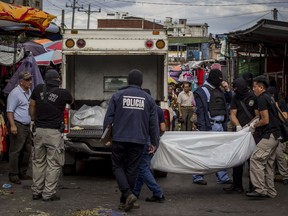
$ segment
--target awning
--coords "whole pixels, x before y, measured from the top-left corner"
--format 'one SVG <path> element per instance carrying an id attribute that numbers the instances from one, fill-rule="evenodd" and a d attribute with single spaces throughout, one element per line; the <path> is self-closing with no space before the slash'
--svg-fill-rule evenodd
<path id="1" fill-rule="evenodd" d="M 277 50 L 281 55 L 284 51 L 284 44 L 288 42 L 288 22 L 279 21 L 273 20 L 261 19 L 257 24 L 252 27 L 245 30 L 238 31 L 234 32 L 227 33 L 229 43 L 241 45 L 242 44 L 251 44 L 250 48 L 255 45 L 254 51 L 259 50 L 259 44 L 272 49 Z"/>

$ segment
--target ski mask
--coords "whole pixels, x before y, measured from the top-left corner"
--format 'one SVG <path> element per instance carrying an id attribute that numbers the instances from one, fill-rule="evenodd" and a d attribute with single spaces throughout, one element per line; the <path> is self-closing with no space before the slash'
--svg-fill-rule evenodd
<path id="1" fill-rule="evenodd" d="M 253 84 L 253 74 L 249 72 L 244 72 L 242 76 L 243 79 L 246 80 L 246 81 L 248 85 L 248 87 L 252 88 Z"/>
<path id="2" fill-rule="evenodd" d="M 216 88 L 220 87 L 221 84 L 223 80 L 223 76 L 221 71 L 217 69 L 212 69 L 209 74 L 208 79 L 207 77 L 207 82 L 214 86 Z"/>
<path id="3" fill-rule="evenodd" d="M 136 69 L 134 69 L 130 71 L 128 75 L 128 84 L 131 85 L 135 85 L 141 87 L 142 85 L 143 79 L 143 75 L 141 71 Z"/>
<path id="4" fill-rule="evenodd" d="M 249 90 L 246 80 L 242 78 L 238 78 L 234 80 L 232 84 L 234 89 L 235 94 L 242 100 L 248 95 L 249 91 Z"/>
<path id="5" fill-rule="evenodd" d="M 57 86 L 59 87 L 61 82 L 60 81 L 60 77 L 59 73 L 55 70 L 53 69 L 51 69 L 47 71 L 45 75 L 45 80 L 47 85 Z"/>

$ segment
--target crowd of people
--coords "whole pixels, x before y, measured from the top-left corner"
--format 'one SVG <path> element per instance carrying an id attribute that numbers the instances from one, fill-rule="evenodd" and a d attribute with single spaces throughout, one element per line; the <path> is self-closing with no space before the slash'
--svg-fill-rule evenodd
<path id="1" fill-rule="evenodd" d="M 253 78 L 252 73 L 246 72 L 240 77 L 234 80 L 231 86 L 225 81 L 219 65 L 212 65 L 208 77 L 201 86 L 200 86 L 192 93 L 189 83 L 183 83 L 183 89 L 178 95 L 174 85 L 168 85 L 168 102 L 174 114 L 172 128 L 172 130 L 192 131 L 196 129 L 200 131 L 233 131 L 237 132 L 241 130 L 245 127 L 249 126 L 257 145 L 248 163 L 249 171 L 249 188 L 246 195 L 250 197 L 268 197 L 273 198 L 278 194 L 274 187 L 275 169 L 275 164 L 283 178 L 283 184 L 288 185 L 287 170 L 288 172 L 287 163 L 284 156 L 285 142 L 281 142 L 281 134 L 279 112 L 287 120 L 288 109 L 285 101 L 273 83 L 269 84 L 268 78 L 263 75 Z M 217 182 L 221 184 L 232 184 L 228 187 L 222 189 L 228 192 L 244 193 L 242 180 L 244 164 L 233 168 L 233 182 L 230 178 L 225 170 L 216 173 Z M 196 184 L 205 185 L 207 184 L 202 175 L 193 175 L 193 182 Z M 196 119 L 191 117 L 196 112 Z M 181 123 L 181 127 L 176 126 Z"/>
<path id="2" fill-rule="evenodd" d="M 283 178 L 283 183 L 288 185 L 288 170 L 283 151 L 285 143 L 281 142 L 281 136 L 279 110 L 284 118 L 288 119 L 288 109 L 285 101 L 279 95 L 276 87 L 270 86 L 267 77 L 262 75 L 254 78 L 251 73 L 246 73 L 241 77 L 234 80 L 231 86 L 223 79 L 223 75 L 220 66 L 216 64 L 211 66 L 207 79 L 193 93 L 189 82 L 183 83 L 183 90 L 177 94 L 173 86 L 169 84 L 168 91 L 168 102 L 173 115 L 172 131 L 177 128 L 176 124 L 181 124 L 180 131 L 191 131 L 195 130 L 220 132 L 229 130 L 228 125 L 229 121 L 233 126 L 233 130 L 237 132 L 249 125 L 257 144 L 249 161 L 249 188 L 245 195 L 250 197 L 273 198 L 278 195 L 274 185 L 275 159 L 277 163 L 278 169 Z M 9 94 L 7 102 L 7 115 L 9 122 L 10 141 L 9 158 L 9 178 L 12 183 L 19 184 L 24 180 L 32 179 L 32 200 L 55 201 L 60 199 L 57 193 L 57 186 L 61 169 L 64 164 L 63 114 L 66 104 L 71 104 L 73 100 L 71 94 L 67 90 L 60 88 L 60 77 L 58 72 L 54 70 L 48 70 L 45 76 L 45 84 L 38 84 L 31 93 L 30 89 L 33 77 L 28 71 L 24 71 L 19 74 L 19 85 Z M 150 93 L 150 89 L 142 89 L 143 75 L 140 70 L 134 69 L 128 73 L 128 85 L 120 89 L 114 94 L 109 102 L 103 125 L 104 129 L 112 125 L 112 169 L 121 192 L 119 209 L 127 211 L 140 206 L 136 203 L 145 182 L 153 196 L 145 198 L 147 202 L 157 202 L 161 203 L 165 201 L 164 191 L 157 183 L 150 169 L 150 161 L 159 144 L 160 137 L 165 131 L 166 127 L 163 112 L 156 104 Z M 227 170 L 222 170 L 215 173 L 218 184 L 229 184 L 223 190 L 230 193 L 244 193 L 242 180 L 244 163 L 233 168 L 233 179 L 228 175 Z M 192 174 L 193 183 L 200 185 L 208 185 L 203 175 Z M 32 177 L 27 175 L 30 159 L 32 159 Z"/>

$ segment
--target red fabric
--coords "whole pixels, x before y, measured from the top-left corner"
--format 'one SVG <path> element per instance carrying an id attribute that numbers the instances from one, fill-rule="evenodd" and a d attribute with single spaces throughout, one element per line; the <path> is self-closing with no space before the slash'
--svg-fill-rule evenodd
<path id="1" fill-rule="evenodd" d="M 200 86 L 203 85 L 204 81 L 204 78 L 205 72 L 203 68 L 197 68 L 196 71 L 198 81 L 198 85 Z"/>

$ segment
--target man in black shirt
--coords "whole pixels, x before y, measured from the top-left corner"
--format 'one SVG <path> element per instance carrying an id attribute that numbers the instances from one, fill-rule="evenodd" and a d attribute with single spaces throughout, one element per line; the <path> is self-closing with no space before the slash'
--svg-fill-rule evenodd
<path id="1" fill-rule="evenodd" d="M 277 111 L 270 96 L 266 93 L 268 86 L 269 88 L 269 83 L 266 77 L 262 75 L 254 78 L 253 83 L 253 89 L 254 93 L 257 97 L 258 101 L 259 121 L 256 121 L 255 124 L 249 125 L 253 128 L 259 129 L 261 138 L 260 142 L 257 145 L 250 159 L 250 173 L 251 181 L 255 189 L 251 192 L 246 193 L 247 196 L 252 197 L 267 197 L 273 198 L 277 196 L 277 192 L 274 186 L 274 163 L 276 155 L 276 149 L 279 143 L 279 138 L 281 138 L 280 126 L 280 122 Z"/>
<path id="2" fill-rule="evenodd" d="M 31 120 L 35 121 L 36 133 L 34 140 L 32 163 L 33 180 L 32 189 L 33 193 L 32 197 L 34 201 L 43 198 L 43 201 L 51 201 L 58 200 L 61 198 L 55 194 L 61 169 L 64 164 L 64 143 L 62 135 L 61 127 L 63 120 L 63 114 L 66 104 L 72 104 L 72 97 L 68 90 L 59 88 L 60 82 L 60 77 L 57 71 L 53 70 L 48 70 L 46 74 L 46 84 L 39 84 L 32 92 L 30 104 L 30 112 Z"/>
<path id="3" fill-rule="evenodd" d="M 233 83 L 234 94 L 232 98 L 230 112 L 230 119 L 232 123 L 236 128 L 236 131 L 240 131 L 246 125 L 258 114 L 257 105 L 257 99 L 253 92 L 249 88 L 246 81 L 242 78 L 237 78 Z M 242 181 L 243 170 L 244 164 L 242 164 L 236 167 L 233 167 L 233 184 L 229 187 L 224 189 L 224 191 L 229 192 L 236 192 L 241 193 L 244 191 Z"/>

